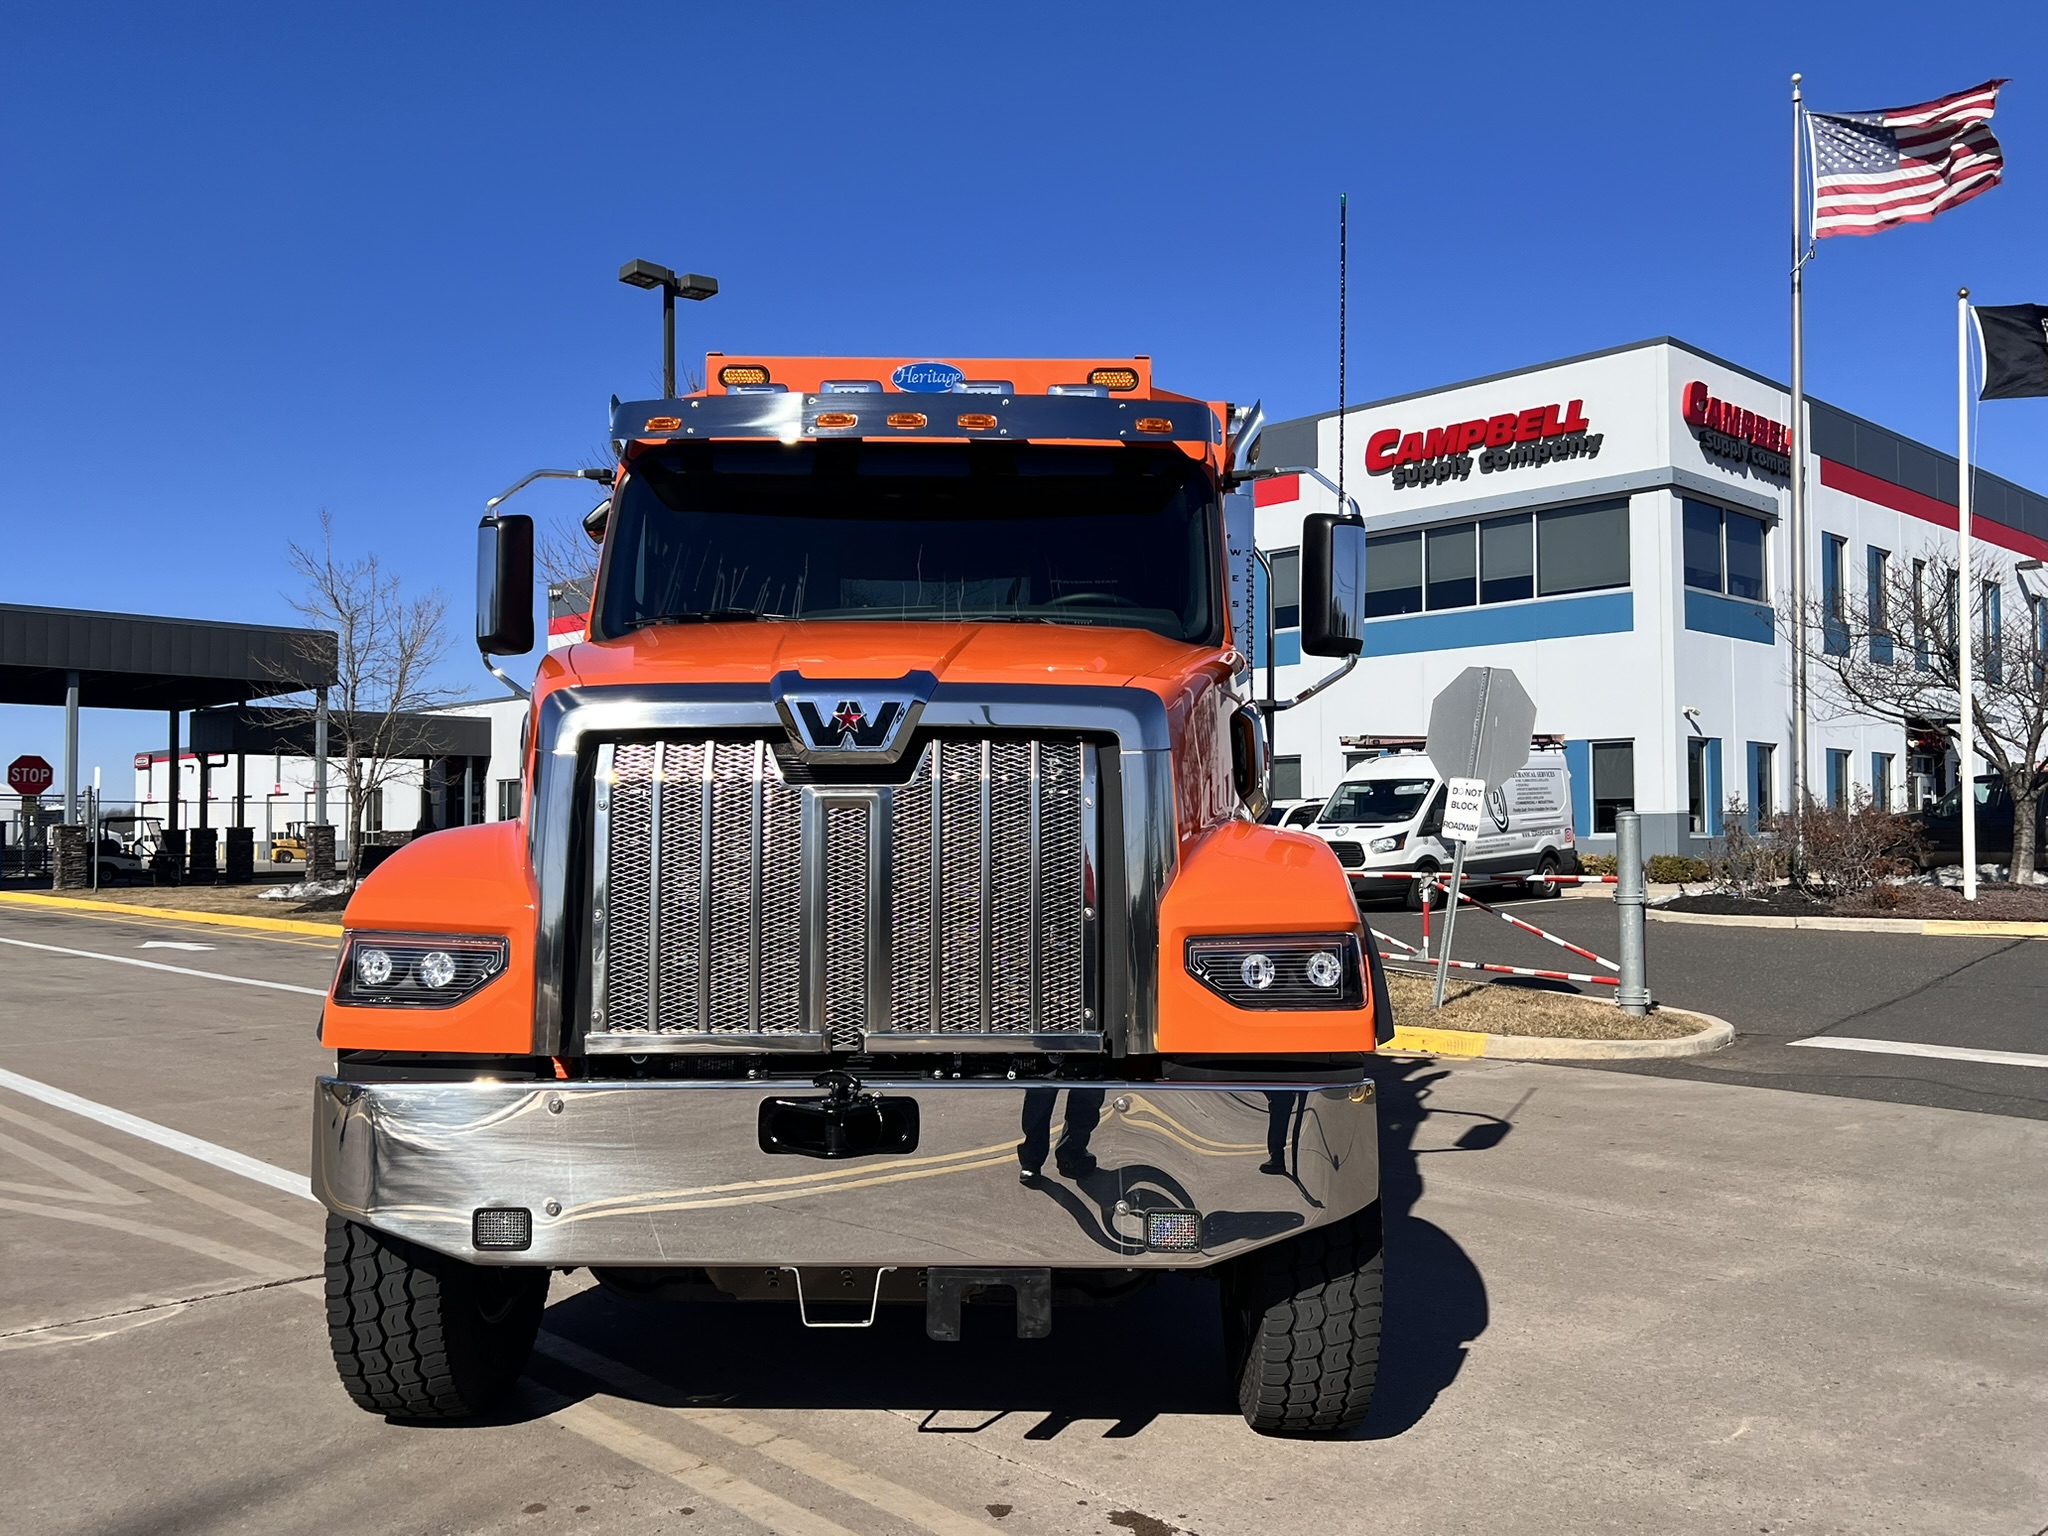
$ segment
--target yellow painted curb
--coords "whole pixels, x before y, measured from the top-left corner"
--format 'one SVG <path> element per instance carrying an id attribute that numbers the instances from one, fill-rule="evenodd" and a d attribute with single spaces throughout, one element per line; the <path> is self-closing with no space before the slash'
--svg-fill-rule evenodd
<path id="1" fill-rule="evenodd" d="M 1403 1026 L 1397 1025 L 1392 1040 L 1381 1049 L 1439 1055 L 1482 1056 L 1488 1036 L 1480 1032 Z"/>
<path id="2" fill-rule="evenodd" d="M 310 934 L 335 938 L 344 931 L 341 924 L 198 911 L 27 893 L 0 893 L 0 902 L 24 908 L 46 907 L 151 917 L 190 923 L 248 930 Z"/>
<path id="3" fill-rule="evenodd" d="M 1923 921 L 1922 932 L 1928 935 L 1997 937 L 2048 937 L 2048 923 L 2017 921 L 1985 921 L 1928 919 Z"/>

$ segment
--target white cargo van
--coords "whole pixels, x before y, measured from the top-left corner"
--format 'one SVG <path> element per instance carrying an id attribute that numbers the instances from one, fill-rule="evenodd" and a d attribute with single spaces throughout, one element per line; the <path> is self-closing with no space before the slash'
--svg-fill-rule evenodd
<path id="1" fill-rule="evenodd" d="M 1441 838 L 1445 789 L 1430 759 L 1421 752 L 1395 752 L 1372 759 L 1352 770 L 1330 795 L 1315 823 L 1305 829 L 1327 841 L 1348 873 L 1450 869 L 1456 848 Z M 1525 768 L 1486 797 L 1489 820 L 1466 852 L 1465 875 L 1471 884 L 1494 884 L 1548 874 L 1578 872 L 1568 771 L 1561 751 L 1534 752 Z M 1410 906 L 1420 908 L 1423 883 L 1354 878 L 1354 892 L 1362 898 L 1406 896 Z M 1557 894 L 1561 887 L 1530 880 L 1530 894 Z"/>

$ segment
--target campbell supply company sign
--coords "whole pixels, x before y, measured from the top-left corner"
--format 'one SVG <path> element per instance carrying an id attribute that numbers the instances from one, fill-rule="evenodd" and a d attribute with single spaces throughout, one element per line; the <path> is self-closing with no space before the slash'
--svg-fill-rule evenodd
<path id="1" fill-rule="evenodd" d="M 1469 480 L 1476 462 L 1479 473 L 1488 474 L 1533 467 L 1557 461 L 1598 457 L 1604 435 L 1592 432 L 1579 399 L 1414 431 L 1396 427 L 1377 431 L 1368 438 L 1364 459 L 1369 475 L 1388 474 L 1395 489 Z"/>
<path id="2" fill-rule="evenodd" d="M 1791 471 L 1791 428 L 1713 396 L 1706 382 L 1692 381 L 1685 386 L 1682 398 L 1682 419 L 1693 430 L 1703 452 L 1736 468 L 1753 467 L 1768 474 L 1788 479 Z"/>

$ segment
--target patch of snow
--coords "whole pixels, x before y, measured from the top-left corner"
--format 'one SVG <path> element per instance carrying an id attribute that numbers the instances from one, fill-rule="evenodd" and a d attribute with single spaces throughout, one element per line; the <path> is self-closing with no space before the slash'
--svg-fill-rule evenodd
<path id="1" fill-rule="evenodd" d="M 317 881 L 308 880 L 295 885 L 284 885 L 274 886 L 257 893 L 257 899 L 303 901 L 342 894 L 349 889 L 347 880 Z"/>

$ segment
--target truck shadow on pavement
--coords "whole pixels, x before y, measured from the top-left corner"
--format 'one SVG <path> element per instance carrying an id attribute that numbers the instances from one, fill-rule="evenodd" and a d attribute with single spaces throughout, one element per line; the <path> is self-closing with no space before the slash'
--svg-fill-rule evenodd
<path id="1" fill-rule="evenodd" d="M 499 1421 L 545 1416 L 562 1394 L 577 1399 L 601 1390 L 668 1407 L 752 1409 L 882 1409 L 920 1414 L 920 1432 L 974 1434 L 1014 1415 L 1036 1415 L 1025 1437 L 1050 1440 L 1077 1426 L 1105 1438 L 1137 1437 L 1160 1415 L 1236 1415 L 1235 1396 L 1226 1381 L 1217 1287 L 1204 1276 L 1170 1276 L 1119 1303 L 1059 1308 L 1050 1339 L 1020 1341 L 1006 1300 L 968 1307 L 961 1343 L 937 1343 L 925 1337 L 922 1307 L 886 1306 L 868 1329 L 804 1329 L 793 1305 L 639 1301 L 592 1287 L 560 1300 L 546 1313 L 545 1329 L 630 1368 L 640 1377 L 637 1393 L 536 1358 L 531 1374 L 549 1390 L 545 1401 L 529 1392 Z M 1428 1060 L 1381 1059 L 1371 1065 L 1379 1111 L 1388 1282 L 1382 1364 L 1375 1406 L 1354 1439 L 1393 1439 L 1418 1424 L 1461 1371 L 1469 1346 L 1488 1325 L 1485 1282 L 1460 1244 L 1414 1210 L 1423 1188 L 1420 1156 L 1496 1148 L 1512 1128 L 1507 1120 L 1428 1106 L 1433 1087 L 1448 1075 Z M 1471 1119 L 1449 1146 L 1418 1149 L 1417 1132 L 1435 1114 Z"/>

